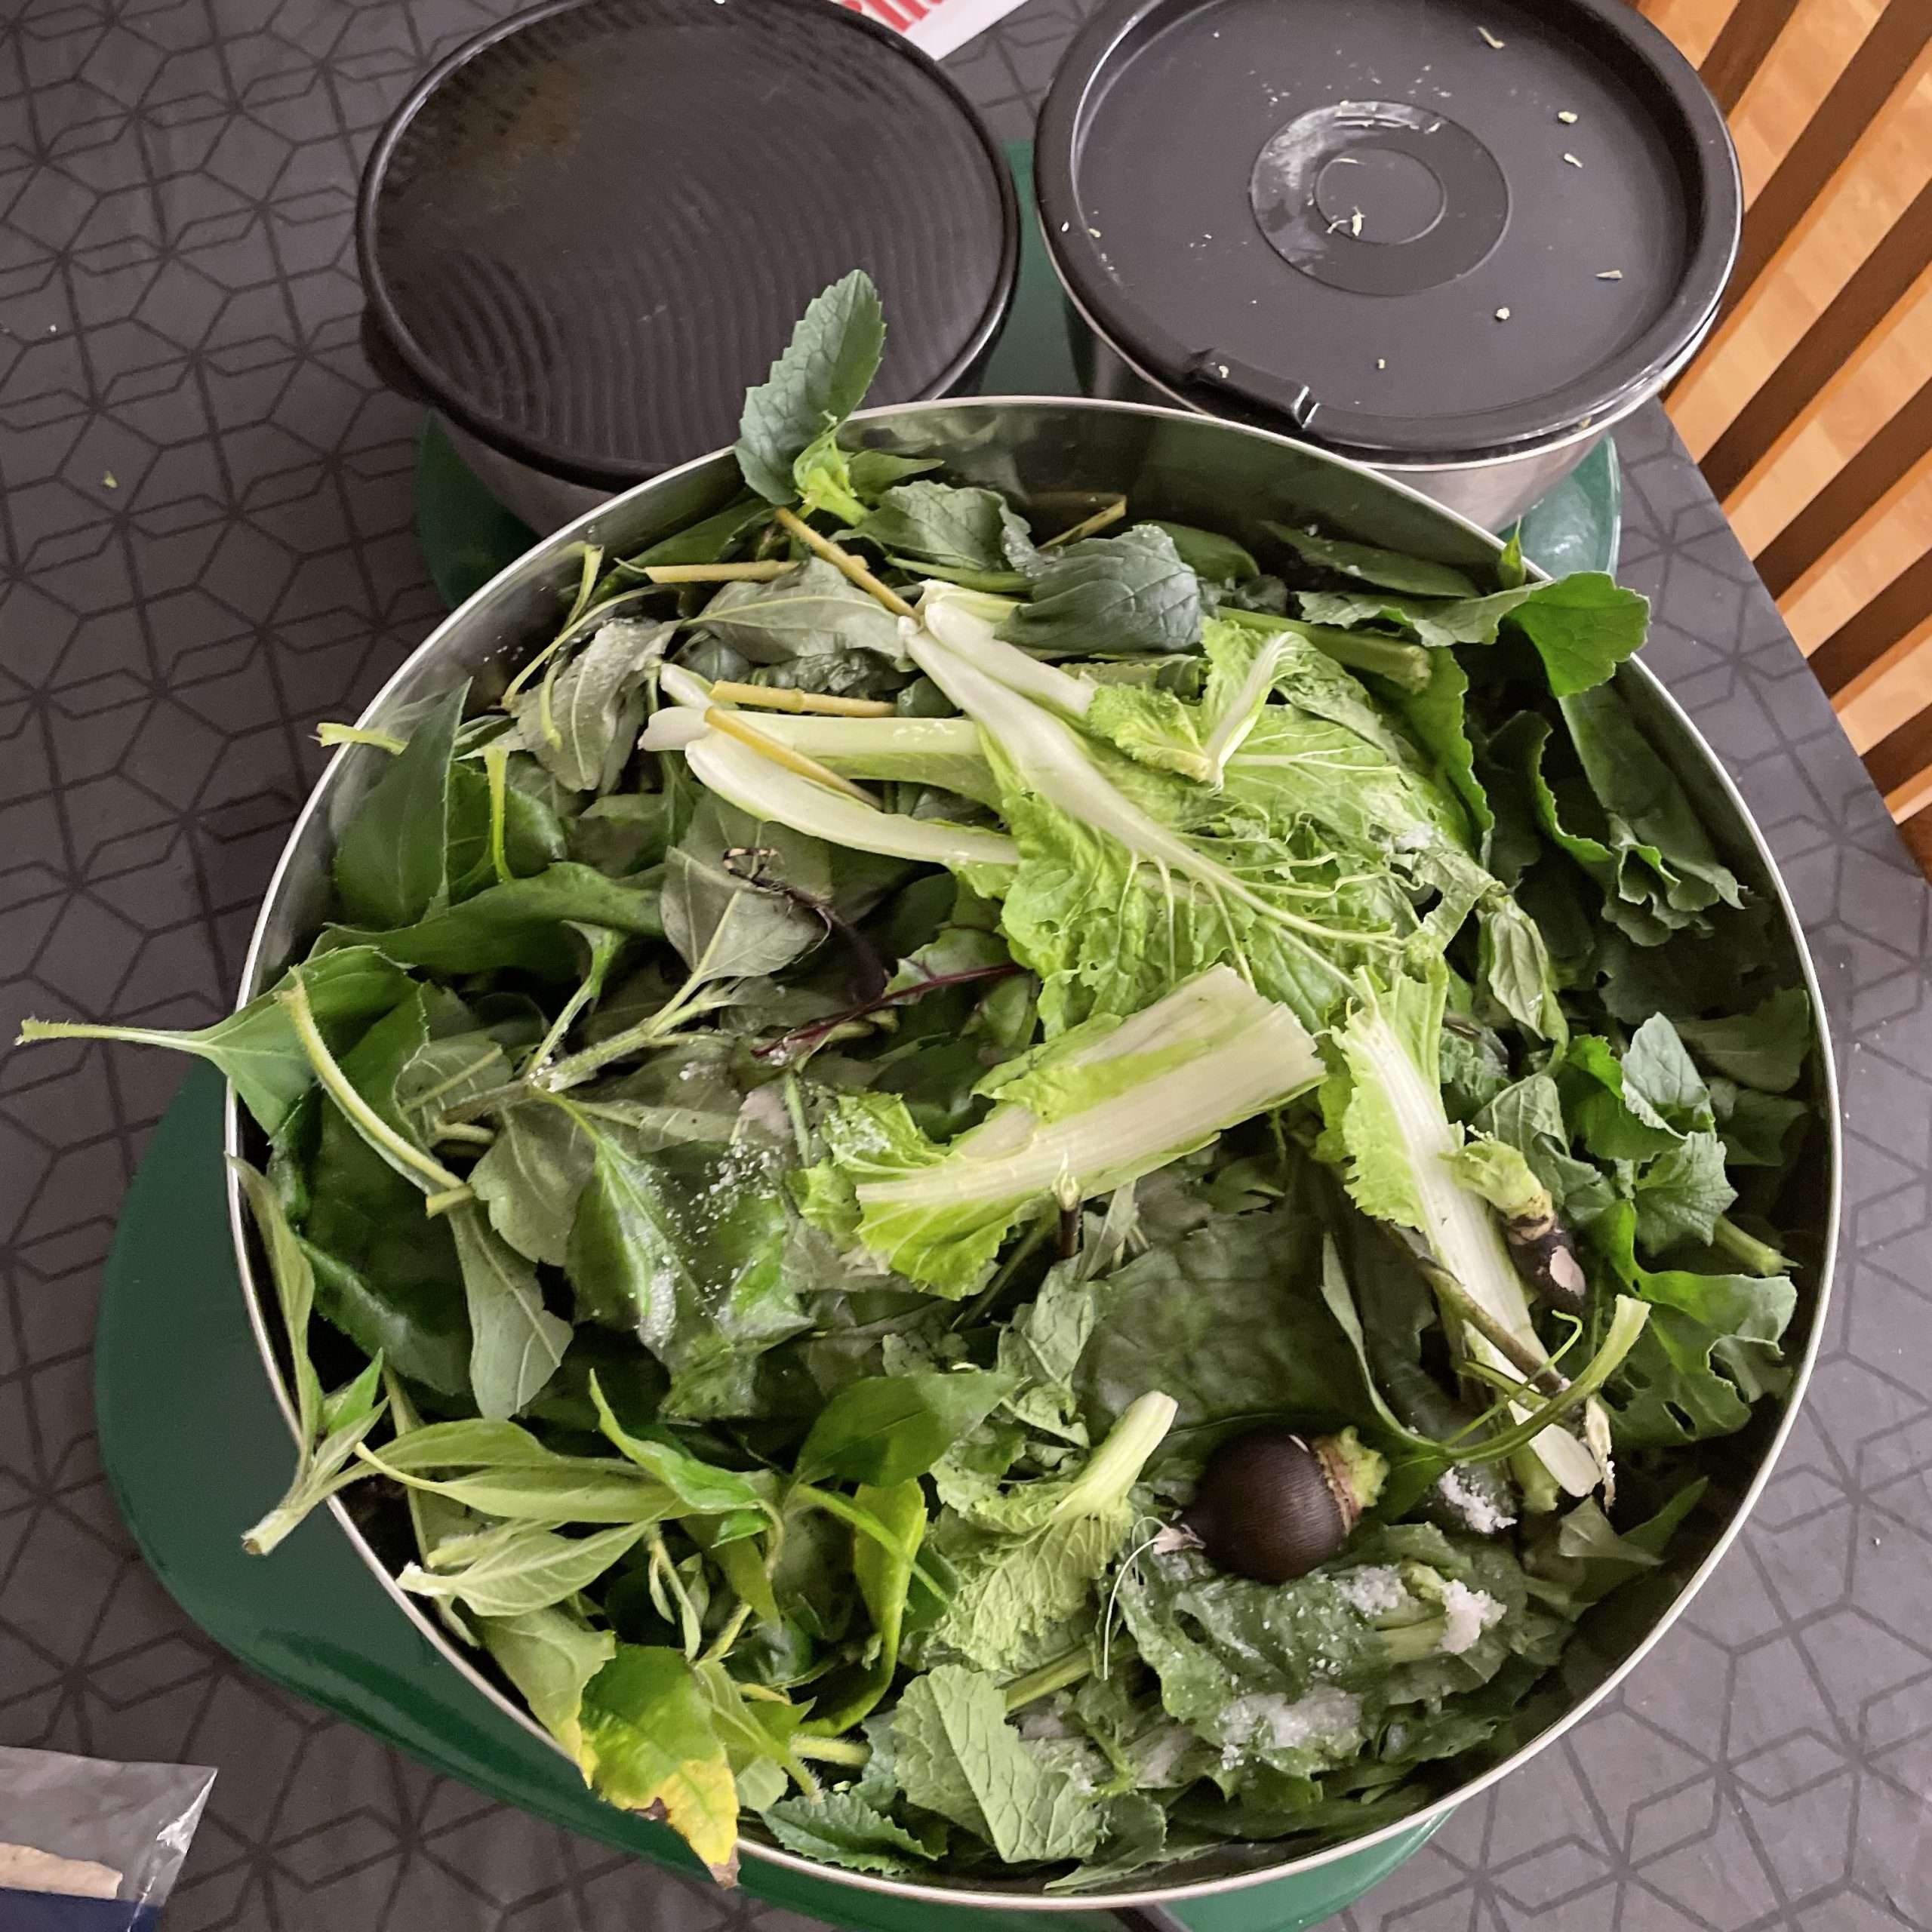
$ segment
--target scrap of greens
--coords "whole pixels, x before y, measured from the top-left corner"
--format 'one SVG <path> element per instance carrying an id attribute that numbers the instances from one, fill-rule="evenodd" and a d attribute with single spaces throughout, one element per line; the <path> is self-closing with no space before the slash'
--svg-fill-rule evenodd
<path id="1" fill-rule="evenodd" d="M 330 731 L 372 777 L 336 849 L 334 918 L 269 992 L 198 1033 L 27 1023 L 26 1038 L 96 1035 L 177 1046 L 222 1067 L 263 1134 L 266 1172 L 240 1172 L 285 1316 L 301 1455 L 287 1497 L 247 1538 L 266 1552 L 332 1495 L 408 1510 L 418 1553 L 399 1580 L 494 1662 L 605 1798 L 666 1818 L 725 1878 L 745 1811 L 785 1847 L 870 1874 L 1039 1870 L 1056 1887 L 1096 1886 L 1238 1839 L 1313 1840 L 1385 1823 L 1444 1789 L 1465 1753 L 1508 1743 L 1583 1609 L 1655 1566 L 1702 1490 L 1697 1451 L 1783 1387 L 1792 1271 L 1767 1219 L 1804 1122 L 1805 996 L 1763 977 L 1762 922 L 1611 681 L 1645 632 L 1644 600 L 1597 574 L 1531 583 L 1512 549 L 1495 580 L 1277 525 L 1265 549 L 1109 505 L 1056 534 L 1000 494 L 839 437 L 876 369 L 884 328 L 871 284 L 856 273 L 821 296 L 743 414 L 741 497 L 634 558 L 587 550 L 558 634 L 501 689 L 459 688 L 378 731 Z"/>

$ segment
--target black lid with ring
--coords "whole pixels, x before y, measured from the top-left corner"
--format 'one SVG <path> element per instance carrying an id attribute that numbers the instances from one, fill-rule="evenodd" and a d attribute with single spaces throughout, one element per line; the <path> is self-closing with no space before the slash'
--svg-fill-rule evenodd
<path id="1" fill-rule="evenodd" d="M 1723 117 L 1684 58 L 1623 0 L 1118 0 L 1089 22 L 1057 74 L 1042 117 L 1036 165 L 1040 213 L 1061 278 L 1094 329 L 1146 377 L 1194 407 L 1285 429 L 1365 460 L 1475 460 L 1562 439 L 1655 393 L 1710 325 L 1736 254 L 1742 193 Z"/>
<path id="2" fill-rule="evenodd" d="M 734 440 L 744 390 L 762 379 L 811 297 L 856 266 L 872 273 L 890 321 L 875 402 L 947 394 L 988 352 L 1009 306 L 1017 269 L 1018 214 L 1004 155 L 963 94 L 931 59 L 888 29 L 826 0 L 564 0 L 515 16 L 458 50 L 427 76 L 387 124 L 365 173 L 358 217 L 366 340 L 384 372 L 509 456 L 575 482 L 615 489 Z"/>

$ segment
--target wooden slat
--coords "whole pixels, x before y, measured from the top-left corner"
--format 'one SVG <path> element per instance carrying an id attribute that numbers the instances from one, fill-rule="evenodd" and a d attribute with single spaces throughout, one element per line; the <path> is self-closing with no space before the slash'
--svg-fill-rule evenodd
<path id="1" fill-rule="evenodd" d="M 1911 397 L 1756 557 L 1757 569 L 1774 597 L 1783 599 L 1804 577 L 1846 548 L 1856 533 L 1871 525 L 1903 491 L 1913 486 L 1932 466 L 1932 377 Z"/>
<path id="2" fill-rule="evenodd" d="M 1847 367 L 1932 262 L 1932 182 L 1929 180 L 1836 297 L 1763 384 L 1703 459 L 1705 476 L 1721 500 L 1734 495 L 1807 408 L 1815 404 L 1832 378 Z"/>
<path id="3" fill-rule="evenodd" d="M 1737 106 L 1798 5 L 1800 0 L 1738 0 L 1700 69 L 1700 76 L 1727 117 Z"/>
<path id="4" fill-rule="evenodd" d="M 1921 808 L 1900 824 L 1899 831 L 1922 871 L 1932 877 L 1932 805 Z"/>
<path id="5" fill-rule="evenodd" d="M 1838 694 L 1922 624 L 1932 612 L 1932 552 L 1915 562 L 1819 646 L 1808 659 L 1811 670 L 1828 694 Z M 1868 754 L 1868 764 L 1892 740 L 1888 737 Z"/>
<path id="6" fill-rule="evenodd" d="M 1924 0 L 1892 0 L 1746 213 L 1738 260 L 1723 309 L 1726 315 L 1743 302 L 1778 256 L 1788 256 L 1801 244 L 1823 205 L 1827 186 L 1874 125 L 1892 94 L 1914 79 L 1913 67 L 1932 40 L 1932 7 Z M 1748 11 L 1752 0 L 1744 0 L 1740 11 Z"/>
<path id="7" fill-rule="evenodd" d="M 1916 802 L 1927 775 L 1932 773 L 1932 708 L 1918 712 L 1865 754 L 1865 763 L 1872 778 L 1894 811 L 1908 810 Z"/>
<path id="8" fill-rule="evenodd" d="M 1897 670 L 1932 641 L 1932 617 L 1929 617 L 1887 650 L 1832 697 L 1832 703 L 1855 746 L 1874 742 L 1883 728 L 1903 715 L 1897 697 L 1876 719 L 1865 716 L 1866 709 L 1879 709 L 1878 706 L 1866 706 L 1866 700 Z"/>

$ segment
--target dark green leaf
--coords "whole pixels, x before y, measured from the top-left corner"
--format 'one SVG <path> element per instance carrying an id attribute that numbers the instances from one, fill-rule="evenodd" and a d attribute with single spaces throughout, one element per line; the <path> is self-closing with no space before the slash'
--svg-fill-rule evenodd
<path id="1" fill-rule="evenodd" d="M 1226 536 L 1186 525 L 1157 520 L 1150 526 L 1166 534 L 1183 562 L 1206 582 L 1217 586 L 1232 586 L 1260 576 L 1259 563 L 1244 547 Z"/>
<path id="2" fill-rule="evenodd" d="M 592 1166 L 592 1145 L 571 1112 L 546 1102 L 535 1102 L 510 1109 L 497 1118 L 495 1140 L 470 1173 L 469 1185 L 487 1208 L 497 1232 L 517 1251 L 534 1261 L 563 1266 L 577 1201 Z"/>
<path id="3" fill-rule="evenodd" d="M 812 300 L 765 383 L 747 392 L 736 451 L 740 468 L 751 488 L 769 502 L 789 504 L 795 498 L 793 464 L 816 438 L 843 421 L 862 402 L 878 368 L 883 347 L 884 325 L 876 290 L 869 276 L 857 269 Z"/>
<path id="4" fill-rule="evenodd" d="M 798 1479 L 812 1482 L 827 1475 L 886 1489 L 924 1474 L 958 1441 L 989 1414 L 1012 1386 L 1008 1378 L 994 1372 L 966 1371 L 869 1378 L 847 1386 L 822 1410 L 798 1454 Z"/>
<path id="5" fill-rule="evenodd" d="M 939 1844 L 924 1842 L 851 1791 L 833 1791 L 813 1801 L 800 1796 L 786 1798 L 761 1814 L 780 1844 L 800 1854 L 851 1870 L 904 1877 L 938 1854 Z"/>
<path id="6" fill-rule="evenodd" d="M 931 472 L 943 467 L 940 459 L 909 456 L 873 448 L 852 451 L 848 459 L 848 469 L 854 493 L 868 503 L 875 503 L 890 488 L 910 478 Z"/>
<path id="7" fill-rule="evenodd" d="M 1729 1161 L 1733 1165 L 1776 1168 L 1785 1164 L 1791 1130 L 1810 1111 L 1802 1102 L 1764 1094 L 1719 1078 L 1709 1082 L 1712 1108 Z"/>
<path id="8" fill-rule="evenodd" d="M 1141 1394 L 1159 1388 L 1180 1403 L 1177 1427 L 1277 1410 L 1350 1420 L 1360 1406 L 1359 1379 L 1346 1339 L 1329 1317 L 1320 1297 L 1321 1220 L 1296 1199 L 1269 1213 L 1214 1216 L 1168 1246 L 1154 1247 L 1095 1287 L 1100 1315 L 1079 1366 L 1078 1383 L 1091 1425 L 1110 1422 Z"/>
<path id="9" fill-rule="evenodd" d="M 1154 525 L 1143 524 L 1117 537 L 1088 538 L 1052 553 L 1034 580 L 1032 600 L 1013 611 L 1001 626 L 1001 635 L 1018 645 L 1058 655 L 1189 651 L 1200 641 L 1203 615 L 1199 580 L 1180 557 L 1170 537 Z"/>
<path id="10" fill-rule="evenodd" d="M 746 494 L 703 520 L 661 540 L 627 561 L 633 571 L 672 565 L 713 563 L 730 558 L 745 540 L 769 521 L 771 510 L 764 499 Z"/>
<path id="11" fill-rule="evenodd" d="M 1009 525 L 1025 530 L 1001 495 L 991 489 L 957 488 L 928 481 L 912 481 L 887 491 L 854 534 L 872 540 L 887 552 L 968 571 L 1004 571 L 1008 567 L 1006 537 Z"/>
<path id="12" fill-rule="evenodd" d="M 635 746 L 645 710 L 644 685 L 677 631 L 675 622 L 654 623 L 620 616 L 600 625 L 564 666 L 518 696 L 512 705 L 525 748 L 565 788 L 574 792 L 608 792 L 614 786 Z"/>
<path id="13" fill-rule="evenodd" d="M 1271 522 L 1265 527 L 1291 546 L 1306 563 L 1388 589 L 1420 596 L 1469 598 L 1476 595 L 1478 586 L 1463 571 L 1452 567 L 1407 556 L 1368 545 L 1327 537 Z"/>
<path id="14" fill-rule="evenodd" d="M 528 876 L 569 855 L 569 838 L 558 806 L 564 798 L 551 777 L 534 759 L 515 753 L 508 761 L 503 801 L 505 859 L 512 876 Z M 477 765 L 460 759 L 451 766 L 448 869 L 452 897 L 466 897 L 497 880 L 490 847 L 491 809 L 488 778 Z"/>
<path id="15" fill-rule="evenodd" d="M 1641 648 L 1647 629 L 1648 601 L 1602 574 L 1581 573 L 1546 583 L 1526 585 L 1484 596 L 1446 601 L 1357 593 L 1303 593 L 1300 601 L 1304 615 L 1314 623 L 1345 627 L 1384 623 L 1408 632 L 1432 649 L 1494 643 L 1506 620 L 1523 632 L 1539 651 L 1552 694 L 1561 699 L 1605 683 L 1620 662 Z"/>
<path id="16" fill-rule="evenodd" d="M 1006 1721 L 999 1685 L 990 1677 L 949 1666 L 914 1680 L 900 1698 L 891 1725 L 892 1762 L 909 1801 L 986 1839 L 1008 1863 L 1028 1863 L 1085 1857 L 1099 1841 L 1102 1816 L 1080 1785 L 1065 1773 L 1041 1768 Z"/>
<path id="17" fill-rule="evenodd" d="M 1678 1132 L 1651 1104 L 1642 1088 L 1627 1084 L 1623 1068 L 1606 1041 L 1592 1035 L 1573 1037 L 1567 1050 L 1559 1082 L 1564 1107 L 1589 1152 L 1601 1161 L 1644 1159 L 1662 1152 L 1678 1143 Z"/>
<path id="18" fill-rule="evenodd" d="M 660 937 L 662 928 L 656 880 L 619 881 L 583 865 L 561 862 L 534 876 L 494 887 L 395 932 L 365 931 L 337 925 L 325 928 L 316 949 L 325 953 L 354 946 L 376 946 L 398 963 L 451 976 L 507 969 L 521 970 L 550 980 L 575 981 L 581 974 L 581 953 L 565 922 L 601 926 L 635 936 Z"/>
<path id="19" fill-rule="evenodd" d="M 335 1107 L 321 1109 L 308 1208 L 300 1229 L 315 1273 L 317 1309 L 371 1355 L 379 1352 L 397 1374 L 447 1395 L 468 1393 L 470 1338 L 461 1275 L 448 1220 L 426 1216 L 422 1192 L 374 1151 Z M 351 1084 L 400 1133 L 409 1130 L 395 1103 L 395 1085 L 405 1068 L 430 1038 L 431 1016 L 445 1023 L 422 989 L 377 1023 L 340 1063 Z"/>
<path id="20" fill-rule="evenodd" d="M 507 1418 L 520 1412 L 546 1383 L 561 1361 L 571 1336 L 570 1324 L 546 1312 L 534 1267 L 494 1231 L 479 1207 L 466 1202 L 453 1211 L 451 1220 L 465 1287 L 472 1336 L 469 1379 L 479 1413 L 486 1418 Z"/>
<path id="21" fill-rule="evenodd" d="M 451 761 L 467 694 L 466 685 L 441 698 L 416 725 L 403 752 L 391 758 L 337 838 L 333 868 L 337 896 L 347 921 L 379 930 L 409 926 L 445 901 L 450 888 L 445 864 L 448 843 Z"/>
<path id="22" fill-rule="evenodd" d="M 825 847 L 780 826 L 761 826 L 749 816 L 707 795 L 666 861 L 660 909 L 665 931 L 697 980 L 747 978 L 777 972 L 825 937 L 826 924 L 777 886 L 827 903 L 832 891 L 829 856 Z"/>
<path id="23" fill-rule="evenodd" d="M 1735 908 L 1743 903 L 1743 888 L 1718 857 L 1683 788 L 1639 730 L 1621 698 L 1607 685 L 1561 698 L 1561 710 L 1589 785 L 1617 837 L 1660 857 L 1655 868 L 1664 881 L 1667 903 L 1676 912 L 1702 912 L 1720 903 Z"/>
<path id="24" fill-rule="evenodd" d="M 1710 1242 L 1715 1220 L 1732 1205 L 1737 1195 L 1726 1177 L 1724 1146 L 1715 1133 L 1695 1131 L 1648 1163 L 1638 1175 L 1635 1184 L 1638 1241 L 1649 1252 L 1660 1252 L 1683 1241 Z"/>
<path id="25" fill-rule="evenodd" d="M 865 654 L 889 663 L 899 658 L 898 618 L 823 558 L 813 556 L 786 575 L 770 581 L 728 583 L 707 605 L 698 620 L 711 635 L 755 665 L 781 666 L 798 659 Z"/>
<path id="26" fill-rule="evenodd" d="M 1752 1013 L 1733 1018 L 1681 1021 L 1677 1031 L 1705 1060 L 1734 1081 L 1770 1093 L 1783 1094 L 1797 1083 L 1813 1040 L 1809 998 L 1802 989 L 1789 988 L 1773 993 Z"/>

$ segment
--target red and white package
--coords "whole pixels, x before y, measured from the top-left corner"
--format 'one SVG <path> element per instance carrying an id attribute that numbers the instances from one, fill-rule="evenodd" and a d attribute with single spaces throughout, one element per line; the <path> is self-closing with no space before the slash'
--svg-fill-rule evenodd
<path id="1" fill-rule="evenodd" d="M 943 58 L 1014 11 L 1022 0 L 841 0 L 841 3 L 901 33 L 934 59 Z"/>

